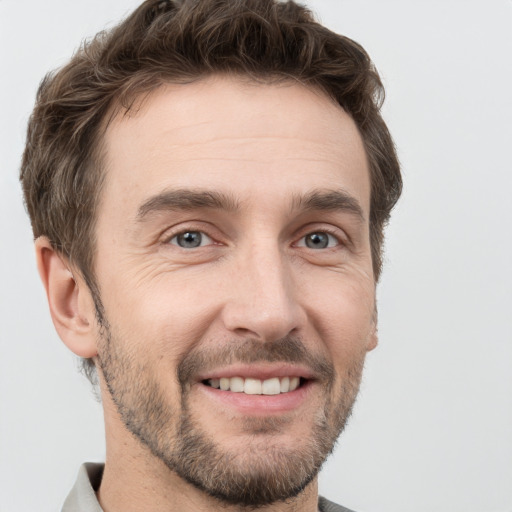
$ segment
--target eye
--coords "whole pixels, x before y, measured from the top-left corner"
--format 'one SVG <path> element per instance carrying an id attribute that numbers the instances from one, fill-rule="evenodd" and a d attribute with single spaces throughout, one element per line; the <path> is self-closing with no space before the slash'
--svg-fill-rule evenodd
<path id="1" fill-rule="evenodd" d="M 338 246 L 340 242 L 335 236 L 325 232 L 320 231 L 316 232 L 310 233 L 303 237 L 296 246 L 302 247 L 306 247 L 312 249 L 323 249 L 330 248 Z"/>
<path id="2" fill-rule="evenodd" d="M 212 244 L 213 240 L 209 236 L 204 233 L 200 231 L 186 231 L 176 235 L 169 240 L 169 243 L 180 247 L 186 249 L 190 249 L 197 248 L 203 246 Z"/>

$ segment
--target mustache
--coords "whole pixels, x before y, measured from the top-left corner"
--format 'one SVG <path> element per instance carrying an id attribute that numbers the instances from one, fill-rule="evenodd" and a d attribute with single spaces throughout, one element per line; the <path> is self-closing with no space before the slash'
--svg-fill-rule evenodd
<path id="1" fill-rule="evenodd" d="M 319 354 L 312 353 L 298 337 L 289 336 L 270 342 L 265 342 L 254 339 L 238 340 L 230 342 L 217 348 L 205 348 L 187 353 L 178 365 L 177 370 L 178 380 L 182 386 L 191 381 L 199 371 L 212 370 L 218 367 L 238 363 L 248 364 L 260 362 L 267 362 L 276 363 L 281 362 L 301 364 L 311 370 L 317 379 L 332 382 L 335 375 L 334 365 L 325 357 Z"/>

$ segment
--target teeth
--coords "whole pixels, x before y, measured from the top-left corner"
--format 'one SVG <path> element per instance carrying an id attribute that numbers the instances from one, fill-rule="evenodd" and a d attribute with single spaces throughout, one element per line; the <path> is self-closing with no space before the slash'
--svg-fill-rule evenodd
<path id="1" fill-rule="evenodd" d="M 250 395 L 277 395 L 281 393 L 285 393 L 296 390 L 300 384 L 300 377 L 288 377 L 278 378 L 276 377 L 264 380 L 249 378 L 233 377 L 231 378 L 209 379 L 208 383 L 211 387 L 225 391 L 229 391 L 239 393 L 243 392 Z"/>
<path id="2" fill-rule="evenodd" d="M 292 377 L 291 379 L 290 377 L 289 391 L 293 391 L 297 389 L 299 387 L 299 383 L 300 383 L 299 377 Z"/>
<path id="3" fill-rule="evenodd" d="M 244 379 L 243 379 L 239 377 L 234 377 L 228 380 L 230 380 L 230 388 L 229 386 L 230 391 L 235 392 L 244 392 L 245 387 L 244 386 Z"/>
<path id="4" fill-rule="evenodd" d="M 246 379 L 245 380 L 244 389 L 244 393 L 246 394 L 250 394 L 254 395 L 258 394 L 262 394 L 262 384 L 261 380 L 248 378 Z"/>
<path id="5" fill-rule="evenodd" d="M 263 380 L 262 387 L 262 394 L 269 395 L 275 395 L 280 394 L 280 382 L 278 378 L 272 378 L 264 381 Z"/>

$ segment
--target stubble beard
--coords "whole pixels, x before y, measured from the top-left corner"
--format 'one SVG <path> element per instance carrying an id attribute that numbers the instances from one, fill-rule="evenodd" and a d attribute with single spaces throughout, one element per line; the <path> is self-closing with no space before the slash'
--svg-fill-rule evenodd
<path id="1" fill-rule="evenodd" d="M 276 502 L 290 500 L 298 496 L 316 476 L 325 460 L 331 452 L 350 415 L 358 392 L 364 361 L 364 352 L 354 361 L 341 382 L 337 398 L 333 398 L 332 388 L 336 373 L 331 363 L 308 353 L 300 339 L 288 337 L 278 341 L 264 344 L 255 340 L 246 340 L 241 344 L 237 342 L 220 351 L 187 354 L 178 365 L 177 376 L 181 389 L 181 410 L 172 410 L 154 373 L 147 363 L 134 359 L 122 351 L 123 344 L 113 334 L 107 322 L 103 321 L 98 362 L 110 395 L 127 429 L 173 472 L 193 486 L 223 503 L 250 509 L 256 509 Z M 297 448 L 283 447 L 278 440 L 279 434 L 286 432 L 288 420 L 284 418 L 246 418 L 242 426 L 250 440 L 242 450 L 229 450 L 222 447 L 202 429 L 190 406 L 190 376 L 205 364 L 215 365 L 217 361 L 229 360 L 242 362 L 271 361 L 301 362 L 313 366 L 316 374 L 323 376 L 326 400 L 324 406 L 314 416 L 307 443 L 302 439 Z"/>

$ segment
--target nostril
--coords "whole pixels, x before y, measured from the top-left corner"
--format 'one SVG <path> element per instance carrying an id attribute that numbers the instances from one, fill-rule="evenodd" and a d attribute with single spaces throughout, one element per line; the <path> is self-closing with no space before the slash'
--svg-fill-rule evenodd
<path id="1" fill-rule="evenodd" d="M 296 334 L 304 325 L 306 316 L 305 312 L 296 298 L 291 285 L 286 285 L 282 282 L 277 283 L 278 279 L 274 279 L 270 276 L 259 275 L 259 282 L 255 279 L 242 280 L 233 282 L 233 293 L 223 306 L 222 317 L 223 324 L 227 330 L 239 336 L 250 337 L 263 341 L 272 341 L 284 338 L 292 334 Z"/>
<path id="2" fill-rule="evenodd" d="M 255 332 L 247 328 L 242 327 L 238 327 L 232 330 L 237 335 L 244 337 L 258 338 L 258 334 Z"/>
<path id="3" fill-rule="evenodd" d="M 236 313 L 232 311 L 225 315 L 224 320 L 224 325 L 229 331 L 238 336 L 246 338 L 253 338 L 263 342 L 270 342 L 279 340 L 291 336 L 298 336 L 301 329 L 300 320 L 297 315 L 279 314 L 275 315 L 262 313 L 261 311 L 255 311 L 251 312 L 249 307 L 246 312 L 240 313 Z"/>

